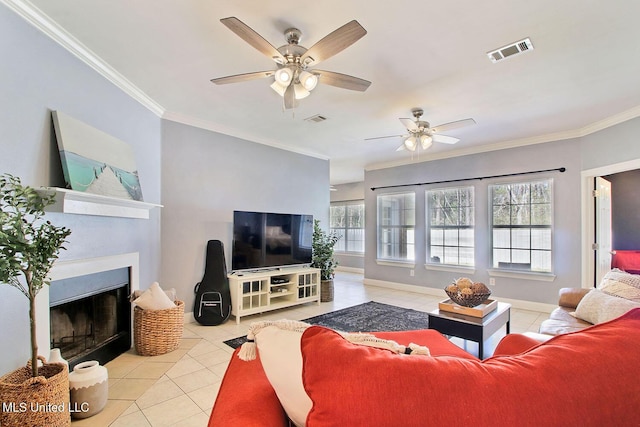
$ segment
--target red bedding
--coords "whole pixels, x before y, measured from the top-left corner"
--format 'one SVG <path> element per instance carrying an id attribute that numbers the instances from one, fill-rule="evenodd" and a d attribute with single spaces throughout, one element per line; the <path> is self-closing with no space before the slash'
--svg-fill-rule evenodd
<path id="1" fill-rule="evenodd" d="M 618 250 L 613 252 L 611 267 L 620 269 L 632 274 L 640 274 L 640 250 Z"/>

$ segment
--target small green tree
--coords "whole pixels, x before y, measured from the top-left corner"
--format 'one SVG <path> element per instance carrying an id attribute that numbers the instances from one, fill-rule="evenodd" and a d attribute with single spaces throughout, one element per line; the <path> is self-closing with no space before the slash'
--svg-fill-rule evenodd
<path id="1" fill-rule="evenodd" d="M 321 280 L 331 280 L 334 276 L 335 269 L 338 264 L 333 257 L 335 244 L 342 237 L 334 233 L 327 233 L 320 228 L 320 221 L 316 219 L 314 222 L 314 229 L 312 239 L 312 248 L 313 250 L 311 266 L 321 270 Z"/>
<path id="2" fill-rule="evenodd" d="M 8 284 L 17 289 L 29 299 L 29 309 L 32 377 L 38 377 L 38 350 L 36 336 L 36 315 L 35 298 L 44 285 L 49 285 L 50 281 L 47 276 L 58 254 L 71 231 L 64 227 L 57 227 L 43 219 L 45 207 L 55 202 L 55 195 L 42 196 L 33 188 L 22 185 L 20 179 L 8 174 L 0 175 L 0 283 Z"/>

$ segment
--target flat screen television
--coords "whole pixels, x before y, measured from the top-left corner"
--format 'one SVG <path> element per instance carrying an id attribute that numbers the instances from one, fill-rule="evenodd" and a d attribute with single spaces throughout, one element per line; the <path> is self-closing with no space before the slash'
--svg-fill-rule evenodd
<path id="1" fill-rule="evenodd" d="M 286 266 L 310 264 L 312 260 L 313 215 L 257 212 L 234 211 L 232 253 L 232 271 L 282 267 Z"/>

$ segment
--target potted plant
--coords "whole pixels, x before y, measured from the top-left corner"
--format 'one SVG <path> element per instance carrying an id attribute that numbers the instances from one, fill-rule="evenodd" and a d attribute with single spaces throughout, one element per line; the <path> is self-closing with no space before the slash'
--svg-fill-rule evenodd
<path id="1" fill-rule="evenodd" d="M 0 421 L 1 426 L 26 425 L 68 425 L 70 421 L 68 404 L 69 400 L 68 372 L 65 364 L 45 364 L 39 369 L 38 362 L 39 358 L 36 336 L 36 297 L 43 286 L 49 284 L 48 274 L 70 232 L 68 228 L 55 226 L 49 221 L 44 220 L 44 208 L 54 202 L 55 195 L 41 196 L 34 188 L 23 186 L 19 178 L 8 174 L 0 175 L 0 283 L 5 283 L 19 290 L 29 301 L 29 310 L 31 353 L 31 358 L 26 367 L 21 368 L 0 378 L 0 399 L 4 403 Z"/>
<path id="2" fill-rule="evenodd" d="M 312 239 L 312 261 L 311 266 L 320 269 L 321 281 L 321 302 L 328 302 L 333 300 L 333 280 L 335 273 L 335 269 L 338 264 L 334 258 L 334 247 L 336 243 L 341 237 L 335 233 L 327 233 L 319 227 L 320 221 L 316 219 L 314 222 L 314 229 Z"/>

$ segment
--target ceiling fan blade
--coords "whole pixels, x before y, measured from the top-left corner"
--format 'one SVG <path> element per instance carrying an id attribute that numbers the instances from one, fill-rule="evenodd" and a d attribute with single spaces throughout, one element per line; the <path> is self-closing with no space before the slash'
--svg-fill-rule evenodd
<path id="1" fill-rule="evenodd" d="M 405 144 L 404 143 L 400 145 L 395 151 L 397 151 L 397 152 L 406 150 Z"/>
<path id="2" fill-rule="evenodd" d="M 438 134 L 433 134 L 432 137 L 433 141 L 441 143 L 450 144 L 454 144 L 460 141 L 459 140 L 459 139 L 454 137 Z"/>
<path id="3" fill-rule="evenodd" d="M 384 139 L 391 138 L 408 137 L 408 135 L 392 135 L 388 136 L 376 137 L 369 138 L 365 138 L 365 141 L 372 140 Z"/>
<path id="4" fill-rule="evenodd" d="M 305 52 L 301 58 L 301 62 L 307 66 L 318 63 L 331 57 L 348 47 L 368 33 L 355 19 L 346 24 L 329 34 L 312 46 Z"/>
<path id="5" fill-rule="evenodd" d="M 323 70 L 313 70 L 313 74 L 319 74 L 319 80 L 321 83 L 345 89 L 364 92 L 370 85 L 372 82 L 352 76 L 335 72 Z"/>
<path id="6" fill-rule="evenodd" d="M 232 31 L 246 42 L 266 56 L 278 62 L 279 61 L 284 62 L 284 58 L 280 52 L 272 45 L 260 35 L 247 25 L 235 17 L 228 17 L 220 20 L 222 24 L 228 27 Z"/>
<path id="7" fill-rule="evenodd" d="M 212 83 L 220 85 L 225 84 L 235 83 L 262 78 L 266 78 L 274 75 L 276 73 L 273 71 L 262 71 L 260 72 L 256 72 L 240 74 L 211 79 Z"/>
<path id="8" fill-rule="evenodd" d="M 471 125 L 476 124 L 475 120 L 471 118 L 467 118 L 469 119 L 465 119 L 447 123 L 432 127 L 431 130 L 437 133 L 450 130 L 459 128 Z"/>
<path id="9" fill-rule="evenodd" d="M 417 125 L 414 120 L 407 118 L 401 118 L 399 119 L 407 129 L 408 131 L 413 132 L 417 132 L 419 131 L 419 127 Z"/>

